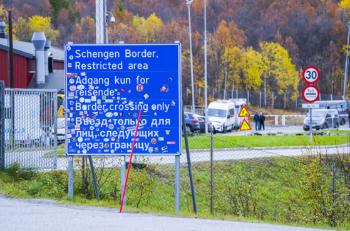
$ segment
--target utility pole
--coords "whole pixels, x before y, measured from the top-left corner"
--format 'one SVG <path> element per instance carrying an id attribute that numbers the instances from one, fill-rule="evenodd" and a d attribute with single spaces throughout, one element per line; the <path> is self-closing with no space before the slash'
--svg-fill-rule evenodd
<path id="1" fill-rule="evenodd" d="M 208 109 L 207 110 L 208 104 L 208 94 L 207 75 L 207 25 L 206 20 L 207 22 L 206 15 L 206 10 L 207 0 L 204 0 L 204 92 L 205 90 L 204 95 L 205 119 L 206 123 L 208 121 L 208 117 L 207 113 Z M 208 133 L 208 125 L 209 124 L 205 123 L 205 133 Z"/>
<path id="2" fill-rule="evenodd" d="M 194 0 L 187 0 L 186 2 L 188 9 L 188 14 L 189 32 L 189 38 L 190 56 L 190 60 L 191 78 L 191 86 L 192 104 L 192 113 L 195 113 L 195 103 L 194 86 L 194 81 L 193 64 L 192 46 L 192 42 L 191 25 L 191 13 L 190 8 L 193 1 Z"/>
<path id="3" fill-rule="evenodd" d="M 349 49 L 348 50 L 349 45 L 350 33 L 350 22 L 347 23 L 348 28 L 347 43 L 346 54 L 345 67 L 344 74 L 344 78 L 343 93 L 342 98 L 345 99 L 347 90 L 348 78 L 348 69 L 349 59 L 348 55 Z"/>
<path id="4" fill-rule="evenodd" d="M 96 38 L 96 44 L 103 44 L 105 40 L 104 37 L 105 34 L 104 29 L 105 19 L 104 4 L 104 0 L 96 0 Z"/>

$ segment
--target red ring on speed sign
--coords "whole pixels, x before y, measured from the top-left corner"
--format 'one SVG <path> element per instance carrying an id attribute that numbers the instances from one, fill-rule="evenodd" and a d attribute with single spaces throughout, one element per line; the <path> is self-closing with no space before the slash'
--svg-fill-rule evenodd
<path id="1" fill-rule="evenodd" d="M 302 97 L 304 101 L 309 103 L 313 103 L 318 100 L 320 96 L 320 92 L 319 88 L 318 88 L 314 86 L 310 85 L 305 87 L 304 87 L 302 91 Z"/>
<path id="2" fill-rule="evenodd" d="M 305 68 L 304 67 L 302 74 L 303 79 L 306 83 L 310 84 L 314 84 L 318 82 L 320 78 L 320 72 L 318 68 L 314 66 L 309 66 Z"/>

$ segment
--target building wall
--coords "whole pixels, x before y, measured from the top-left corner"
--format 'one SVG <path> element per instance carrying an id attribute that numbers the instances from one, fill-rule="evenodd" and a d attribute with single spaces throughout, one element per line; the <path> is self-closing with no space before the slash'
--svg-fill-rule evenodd
<path id="1" fill-rule="evenodd" d="M 14 73 L 14 87 L 17 88 L 27 88 L 32 77 L 33 73 L 30 73 L 29 66 L 30 59 L 27 58 L 16 54 L 13 55 L 14 70 L 13 75 Z M 6 87 L 10 87 L 9 74 L 9 69 L 8 54 L 5 50 L 0 50 L 0 80 L 1 80 L 5 81 L 5 85 Z"/>

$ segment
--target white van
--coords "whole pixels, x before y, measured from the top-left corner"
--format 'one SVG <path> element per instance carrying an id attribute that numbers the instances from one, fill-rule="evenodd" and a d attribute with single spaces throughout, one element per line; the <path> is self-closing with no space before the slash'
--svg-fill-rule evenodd
<path id="1" fill-rule="evenodd" d="M 237 125 L 237 113 L 235 109 L 235 105 L 232 101 L 226 100 L 219 100 L 213 102 L 209 104 L 208 108 L 207 117 L 208 115 L 208 120 L 213 126 L 215 132 L 225 132 L 229 130 L 233 130 Z"/>

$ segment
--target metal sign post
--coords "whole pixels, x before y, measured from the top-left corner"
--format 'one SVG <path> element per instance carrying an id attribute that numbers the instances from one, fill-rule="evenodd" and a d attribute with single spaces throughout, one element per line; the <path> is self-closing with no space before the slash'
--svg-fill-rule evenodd
<path id="1" fill-rule="evenodd" d="M 313 135 L 312 130 L 312 108 L 309 109 L 310 119 L 310 127 L 309 131 L 310 130 L 309 138 L 310 144 L 313 140 L 313 136 L 312 138 Z"/>
<path id="2" fill-rule="evenodd" d="M 312 110 L 313 108 L 317 108 L 320 106 L 317 104 L 313 105 L 313 103 L 317 101 L 319 99 L 320 95 L 320 90 L 316 86 L 312 85 L 315 84 L 319 81 L 320 77 L 320 72 L 318 68 L 314 66 L 309 66 L 305 68 L 304 68 L 302 73 L 302 77 L 307 86 L 303 88 L 302 93 L 302 97 L 304 101 L 309 103 L 309 105 L 302 105 L 303 108 L 309 108 L 309 118 L 310 116 L 309 123 L 309 132 L 310 130 L 309 136 L 309 140 L 311 144 L 313 140 L 312 135 Z"/>
<path id="3" fill-rule="evenodd" d="M 183 126 L 183 131 L 185 144 L 187 161 L 188 165 L 188 170 L 190 181 L 191 190 L 193 207 L 194 212 L 197 216 L 198 211 L 197 213 L 196 195 L 195 190 L 193 177 L 192 170 L 192 165 L 190 155 L 189 147 L 187 129 L 186 131 L 186 126 Z M 182 115 L 183 124 L 185 124 L 185 118 L 184 109 Z M 179 171 L 178 169 L 177 171 Z"/>
<path id="4" fill-rule="evenodd" d="M 66 44 L 65 49 L 65 67 L 66 143 L 66 155 L 71 156 L 109 156 L 116 155 L 123 156 L 130 155 L 135 134 L 135 127 L 139 112 L 143 112 L 140 118 L 137 140 L 134 147 L 134 155 L 142 155 L 146 156 L 155 155 L 161 156 L 168 155 L 175 156 L 178 161 L 181 153 L 181 104 L 181 43 L 172 44 L 113 44 L 109 45 L 97 44 Z M 177 192 L 179 192 L 179 180 L 176 180 Z M 179 200 L 179 193 L 175 196 Z"/>
<path id="5" fill-rule="evenodd" d="M 69 157 L 68 162 L 68 199 L 73 199 L 74 193 L 74 188 L 73 190 L 74 186 L 74 161 L 73 157 Z"/>
<path id="6" fill-rule="evenodd" d="M 214 126 L 210 125 L 211 126 L 210 137 L 210 213 L 213 214 L 214 212 L 214 205 L 213 201 L 214 193 L 214 189 L 213 191 L 214 184 L 213 179 L 214 181 L 213 172 L 213 163 L 214 165 L 213 158 L 213 127 Z"/>

